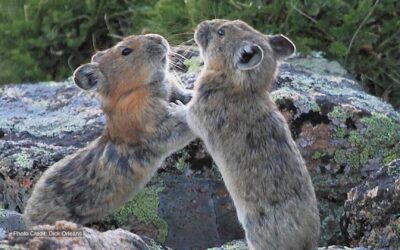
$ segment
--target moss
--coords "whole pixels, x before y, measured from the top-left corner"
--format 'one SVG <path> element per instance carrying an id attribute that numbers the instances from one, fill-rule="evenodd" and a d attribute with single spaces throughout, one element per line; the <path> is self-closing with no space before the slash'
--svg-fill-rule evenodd
<path id="1" fill-rule="evenodd" d="M 134 216 L 141 222 L 145 224 L 152 224 L 156 227 L 158 231 L 157 240 L 160 242 L 164 242 L 166 238 L 168 230 L 168 226 L 167 222 L 158 216 L 158 206 L 159 202 L 158 197 L 158 193 L 164 188 L 160 187 L 153 186 L 151 187 L 146 187 L 139 193 L 130 201 L 125 204 L 122 208 L 115 212 L 111 215 L 111 219 L 113 219 L 117 222 L 117 226 L 122 227 L 127 223 L 130 216 Z"/>

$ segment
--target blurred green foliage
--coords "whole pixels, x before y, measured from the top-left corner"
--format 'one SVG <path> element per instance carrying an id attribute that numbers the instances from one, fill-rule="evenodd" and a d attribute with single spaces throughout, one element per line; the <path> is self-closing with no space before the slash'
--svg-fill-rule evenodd
<path id="1" fill-rule="evenodd" d="M 264 33 L 282 33 L 290 37 L 295 43 L 299 51 L 306 53 L 312 50 L 324 51 L 329 58 L 337 60 L 356 76 L 370 92 L 392 102 L 396 107 L 400 106 L 400 0 L 290 0 L 284 1 L 268 0 L 86 0 L 3 0 L 0 3 L 0 56 L 0 83 L 63 79 L 72 73 L 71 69 L 89 60 L 95 50 L 107 48 L 118 41 L 121 37 L 129 34 L 145 32 L 161 33 L 174 45 L 192 38 L 194 28 L 202 20 L 215 18 L 242 19 Z"/>

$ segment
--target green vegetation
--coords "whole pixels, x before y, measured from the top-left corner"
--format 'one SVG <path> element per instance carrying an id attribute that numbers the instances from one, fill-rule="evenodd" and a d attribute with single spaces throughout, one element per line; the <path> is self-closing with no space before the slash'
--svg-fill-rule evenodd
<path id="1" fill-rule="evenodd" d="M 356 169 L 361 165 L 363 165 L 367 163 L 369 159 L 379 159 L 383 164 L 387 164 L 399 157 L 400 153 L 400 125 L 394 120 L 386 115 L 378 113 L 372 113 L 370 117 L 365 117 L 360 120 L 360 124 L 364 126 L 365 128 L 359 131 L 355 130 L 350 130 L 339 127 L 334 136 L 337 138 L 346 138 L 351 147 L 348 149 L 337 149 L 333 156 L 336 163 L 341 164 L 348 164 Z M 329 113 L 329 117 L 343 123 L 348 117 L 345 111 L 339 107 L 335 107 L 333 111 Z"/>
<path id="2" fill-rule="evenodd" d="M 186 162 L 190 157 L 189 153 L 184 149 L 180 152 L 181 154 L 174 165 L 179 171 L 184 172 L 187 168 L 187 164 Z"/>
<path id="3" fill-rule="evenodd" d="M 326 52 L 329 58 L 337 60 L 358 78 L 369 91 L 390 101 L 396 106 L 400 106 L 400 2 L 396 0 L 367 0 L 363 1 L 351 0 L 317 0 L 313 1 L 297 0 L 280 1 L 260 0 L 145 0 L 141 1 L 131 0 L 8 0 L 0 2 L 0 27 L 0 53 L 2 57 L 0 64 L 0 83 L 53 80 L 61 80 L 70 75 L 72 69 L 89 60 L 94 50 L 108 48 L 123 36 L 134 33 L 149 32 L 159 33 L 167 37 L 171 43 L 175 45 L 192 38 L 194 27 L 202 20 L 214 18 L 243 19 L 264 33 L 282 33 L 288 35 L 296 44 L 299 51 L 306 53 L 314 50 Z"/>
<path id="4" fill-rule="evenodd" d="M 129 218 L 134 215 L 141 223 L 154 225 L 158 229 L 157 240 L 160 242 L 164 242 L 166 238 L 168 230 L 168 223 L 158 216 L 158 193 L 162 191 L 162 187 L 150 186 L 152 187 L 146 187 L 140 192 L 131 200 L 129 201 L 122 207 L 108 217 L 108 220 L 116 221 L 116 226 L 124 228 L 124 226 L 129 224 Z"/>

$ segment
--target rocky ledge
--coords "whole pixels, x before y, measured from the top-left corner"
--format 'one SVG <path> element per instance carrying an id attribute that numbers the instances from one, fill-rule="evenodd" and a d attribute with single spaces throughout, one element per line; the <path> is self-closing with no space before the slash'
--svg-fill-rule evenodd
<path id="1" fill-rule="evenodd" d="M 281 64 L 280 72 L 271 94 L 289 123 L 293 135 L 306 161 L 313 180 L 319 203 L 322 231 L 320 246 L 338 245 L 350 247 L 358 247 L 395 249 L 400 247 L 399 204 L 399 178 L 400 167 L 396 159 L 400 159 L 400 115 L 388 104 L 376 97 L 366 94 L 362 89 L 339 64 L 327 60 L 317 53 L 309 56 L 296 56 Z M 0 88 L 0 207 L 17 212 L 23 211 L 27 199 L 34 184 L 46 168 L 58 160 L 84 146 L 98 136 L 104 123 L 104 118 L 92 93 L 79 91 L 69 79 L 63 82 L 51 82 L 31 84 L 6 85 Z M 159 244 L 176 249 L 202 249 L 220 246 L 227 242 L 243 239 L 243 232 L 237 220 L 233 205 L 216 167 L 200 141 L 196 141 L 167 159 L 158 173 L 142 192 L 124 206 L 111 215 L 98 222 L 86 226 L 99 231 L 104 231 L 122 228 L 135 234 L 154 239 Z M 195 47 L 182 47 L 176 51 L 187 59 L 180 57 L 173 58 L 176 74 L 187 88 L 191 88 L 202 65 Z M 11 217 L 3 216 L 0 220 L 0 226 L 6 225 L 1 221 Z M 224 249 L 236 244 L 236 242 L 227 244 Z M 243 242 L 238 241 L 240 246 L 232 247 L 239 249 Z"/>

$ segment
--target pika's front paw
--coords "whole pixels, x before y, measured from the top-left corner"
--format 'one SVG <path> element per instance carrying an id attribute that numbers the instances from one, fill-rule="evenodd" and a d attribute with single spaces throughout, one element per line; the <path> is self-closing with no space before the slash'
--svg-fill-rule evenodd
<path id="1" fill-rule="evenodd" d="M 169 103 L 168 110 L 169 114 L 173 116 L 178 116 L 182 117 L 186 116 L 187 110 L 188 110 L 187 106 L 182 103 L 181 101 L 177 100 L 178 101 Z"/>
<path id="2" fill-rule="evenodd" d="M 193 91 L 186 90 L 184 93 L 184 94 L 182 98 L 182 102 L 185 104 L 189 103 L 191 100 L 193 96 Z"/>

